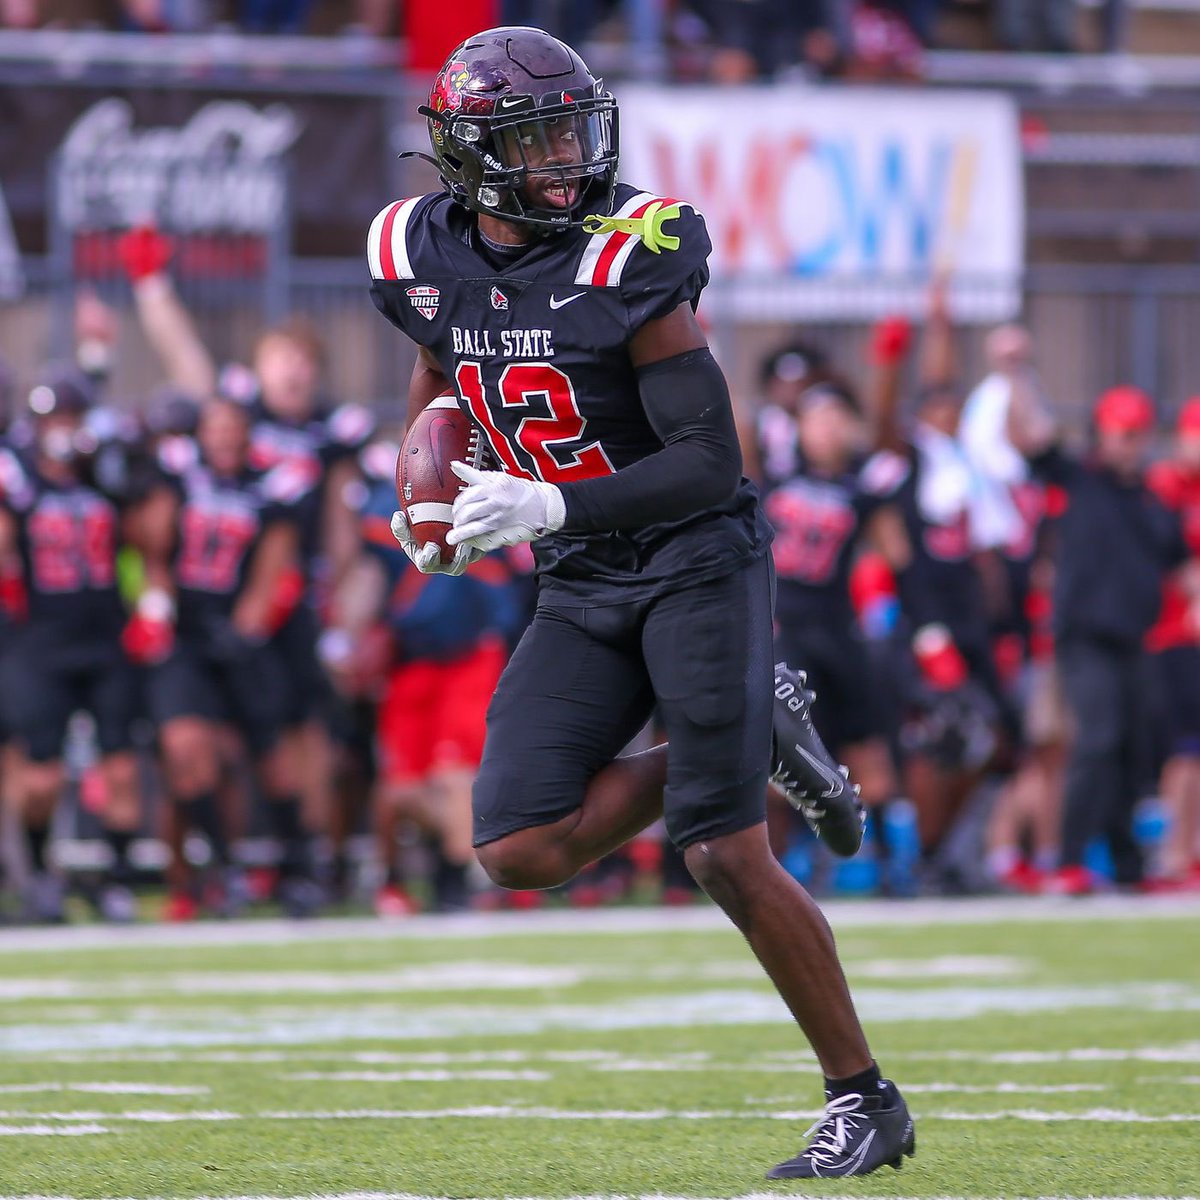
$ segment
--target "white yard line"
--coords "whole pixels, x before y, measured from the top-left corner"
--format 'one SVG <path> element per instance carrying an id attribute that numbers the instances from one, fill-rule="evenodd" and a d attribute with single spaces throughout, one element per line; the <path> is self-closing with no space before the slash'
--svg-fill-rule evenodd
<path id="1" fill-rule="evenodd" d="M 279 1078 L 289 1081 L 312 1082 L 364 1082 L 373 1083 L 491 1081 L 545 1082 L 555 1078 L 550 1072 L 529 1070 L 520 1071 L 499 1070 L 456 1071 L 441 1069 L 402 1071 L 376 1071 L 304 1072 L 281 1075 Z"/>
<path id="2" fill-rule="evenodd" d="M 443 1119 L 655 1122 L 664 1121 L 732 1121 L 767 1120 L 803 1123 L 820 1115 L 820 1110 L 804 1109 L 717 1110 L 625 1109 L 571 1110 L 537 1106 L 505 1105 L 478 1105 L 457 1107 L 409 1109 L 378 1108 L 313 1110 L 269 1110 L 256 1113 L 239 1113 L 219 1110 L 198 1112 L 138 1110 L 118 1112 L 85 1111 L 1 1112 L 0 1122 L 59 1123 L 76 1126 L 102 1122 L 140 1124 L 219 1123 L 254 1121 L 418 1121 Z M 1200 1123 L 1200 1112 L 1151 1114 L 1128 1109 L 1098 1108 L 1070 1111 L 1016 1108 L 994 1111 L 931 1110 L 918 1113 L 919 1119 L 970 1122 L 1013 1120 L 1041 1123 L 1062 1122 L 1132 1124 Z"/>
<path id="3" fill-rule="evenodd" d="M 310 1193 L 301 1196 L 271 1195 L 263 1194 L 217 1197 L 200 1195 L 193 1200 L 451 1200 L 447 1197 L 404 1193 L 370 1192 Z M 509 1200 L 779 1200 L 780 1192 L 763 1193 L 755 1192 L 733 1197 L 706 1197 L 653 1194 L 599 1194 L 562 1197 L 514 1197 Z M 1087 1200 L 1200 1200 L 1197 1196 L 1170 1197 L 1149 1195 L 1132 1195 L 1114 1196 L 1090 1195 Z M 1060 1194 L 1032 1197 L 1011 1196 L 1000 1198 L 976 1197 L 971 1200 L 1077 1200 L 1075 1196 Z M 69 1196 L 16 1194 L 0 1196 L 0 1200 L 75 1200 Z M 856 1200 L 895 1200 L 894 1195 L 884 1196 L 856 1194 Z M 927 1197 L 922 1200 L 964 1200 L 961 1197 L 943 1195 Z M 453 1200 L 493 1200 L 487 1197 L 455 1197 Z M 106 1200 L 137 1200 L 137 1198 L 112 1198 Z M 148 1200 L 169 1200 L 163 1197 L 152 1197 Z"/>
<path id="4" fill-rule="evenodd" d="M 928 1118 L 952 1121 L 974 1121 L 1017 1120 L 1041 1123 L 1048 1122 L 1068 1122 L 1153 1124 L 1200 1123 L 1200 1112 L 1159 1114 L 1147 1114 L 1125 1109 L 1094 1108 L 1075 1112 L 1026 1109 L 1016 1109 L 982 1113 L 945 1111 L 920 1114 Z"/>
<path id="5" fill-rule="evenodd" d="M 79 999 L 106 1000 L 156 996 L 277 996 L 297 994 L 349 996 L 357 993 L 393 995 L 414 992 L 497 991 L 536 991 L 549 988 L 567 988 L 598 979 L 635 980 L 640 976 L 633 970 L 620 971 L 547 965 L 458 961 L 430 964 L 388 971 L 325 970 L 299 971 L 274 971 L 136 972 L 102 981 L 81 977 L 50 978 L 11 978 L 0 981 L 0 1001 Z M 920 963 L 912 973 L 920 977 Z"/>
<path id="6" fill-rule="evenodd" d="M 893 1057 L 914 1061 L 941 1061 L 1001 1065 L 1034 1065 L 1070 1062 L 1115 1062 L 1136 1061 L 1172 1064 L 1189 1064 L 1200 1063 L 1200 1041 L 1191 1041 L 1174 1045 L 1147 1046 L 1119 1049 L 1103 1047 L 1082 1047 L 1063 1050 L 1020 1050 L 996 1052 L 954 1051 L 897 1051 Z"/>
<path id="7" fill-rule="evenodd" d="M 985 955 L 944 955 L 931 958 L 860 958 L 852 955 L 845 958 L 844 965 L 847 973 L 853 977 L 877 979 L 934 979 L 964 977 L 977 978 L 1013 978 L 1030 972 L 1036 964 L 1032 961 L 1011 956 Z"/>
<path id="8" fill-rule="evenodd" d="M 484 1015 L 477 1004 L 457 1003 L 424 1005 L 335 1003 L 238 1009 L 212 1004 L 190 1010 L 145 1004 L 103 1020 L 66 1022 L 19 1020 L 0 1026 L 0 1052 L 23 1056 L 94 1050 L 275 1046 L 348 1041 L 500 1036 L 557 1030 L 596 1032 L 702 1026 L 789 1025 L 793 1022 L 779 996 L 765 987 L 761 989 L 710 989 L 683 993 L 636 995 L 608 1002 L 489 1005 Z M 855 990 L 856 1006 L 862 1019 L 878 1023 L 928 1021 L 933 1013 L 941 1021 L 968 1019 L 991 1013 L 1013 1015 L 1101 1008 L 1139 1009 L 1154 1012 L 1200 1012 L 1200 988 L 1174 983 L 1112 983 L 1086 985 L 956 985 L 902 989 L 864 986 Z"/>
<path id="9" fill-rule="evenodd" d="M 328 918 L 300 924 L 281 920 L 248 921 L 234 924 L 200 923 L 191 926 L 147 925 L 121 928 L 94 926 L 53 929 L 19 929 L 0 932 L 0 951 L 59 951 L 74 947 L 95 950 L 107 947 L 290 944 L 320 941 L 482 938 L 529 934 L 577 936 L 581 933 L 671 933 L 733 929 L 718 909 L 706 905 L 693 908 L 586 910 L 415 917 L 402 922 L 385 923 L 369 918 Z M 1184 896 L 1145 897 L 1105 896 L 1073 899 L 1021 898 L 940 899 L 893 903 L 882 901 L 833 901 L 824 908 L 835 929 L 970 925 L 1012 922 L 1083 921 L 1194 918 L 1200 915 L 1200 897 Z"/>
<path id="10" fill-rule="evenodd" d="M 91 1123 L 76 1125 L 46 1125 L 42 1124 L 12 1125 L 0 1124 L 0 1137 L 8 1136 L 19 1137 L 33 1136 L 37 1137 L 52 1136 L 78 1136 L 104 1134 L 111 1132 L 107 1127 L 98 1124 Z"/>
<path id="11" fill-rule="evenodd" d="M 936 1082 L 920 1084 L 904 1083 L 904 1094 L 961 1094 L 970 1095 L 1025 1094 L 1050 1095 L 1103 1092 L 1112 1090 L 1110 1086 L 1105 1084 L 1075 1083 L 1048 1085 L 1042 1085 L 1008 1081 L 985 1085 L 963 1084 L 948 1082 Z"/>
<path id="12" fill-rule="evenodd" d="M 450 1052 L 329 1051 L 251 1050 L 179 1051 L 167 1050 L 131 1050 L 122 1052 L 100 1051 L 93 1054 L 63 1053 L 40 1055 L 39 1062 L 78 1065 L 94 1065 L 119 1063 L 260 1064 L 347 1063 L 385 1065 L 438 1065 L 494 1063 L 526 1063 L 532 1061 L 561 1061 L 578 1062 L 621 1058 L 616 1051 L 574 1052 L 533 1052 L 518 1050 L 477 1051 L 456 1053 Z"/>
<path id="13" fill-rule="evenodd" d="M 140 1064 L 355 1064 L 366 1066 L 451 1067 L 456 1065 L 566 1063 L 601 1072 L 668 1072 L 739 1071 L 767 1074 L 788 1074 L 814 1065 L 815 1057 L 808 1051 L 774 1051 L 748 1057 L 742 1062 L 714 1062 L 711 1052 L 672 1053 L 651 1059 L 602 1050 L 560 1051 L 516 1050 L 450 1052 L 436 1051 L 414 1052 L 330 1050 L 131 1050 L 88 1053 L 53 1053 L 39 1056 L 39 1062 L 71 1065 Z M 1200 1063 L 1200 1041 L 1175 1044 L 1126 1048 L 1082 1047 L 1059 1051 L 1019 1050 L 999 1052 L 890 1050 L 889 1059 L 1013 1066 L 1045 1064 L 1136 1061 L 1189 1066 Z M 1200 1084 L 1200 1076 L 1140 1076 L 1135 1082 Z M 44 1090 L 45 1084 L 0 1086 L 0 1091 Z"/>
<path id="14" fill-rule="evenodd" d="M 110 1082 L 38 1082 L 4 1085 L 0 1085 L 0 1094 L 42 1093 L 63 1091 L 96 1094 L 132 1095 L 191 1096 L 209 1094 L 210 1088 L 202 1086 L 188 1086 L 114 1081 Z"/>

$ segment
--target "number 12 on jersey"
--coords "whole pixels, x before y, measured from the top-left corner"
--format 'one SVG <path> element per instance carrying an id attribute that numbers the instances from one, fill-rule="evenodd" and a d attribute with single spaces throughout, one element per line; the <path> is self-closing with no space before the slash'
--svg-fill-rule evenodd
<path id="1" fill-rule="evenodd" d="M 580 412 L 571 380 L 563 371 L 547 363 L 511 363 L 505 367 L 498 382 L 500 410 L 494 414 L 488 403 L 480 363 L 466 361 L 459 363 L 455 375 L 457 386 L 473 418 L 482 426 L 505 472 L 522 478 L 557 483 L 576 481 L 614 473 L 615 469 L 598 441 L 584 442 L 586 420 Z M 511 436 L 500 428 L 499 415 L 506 427 L 517 426 Z"/>

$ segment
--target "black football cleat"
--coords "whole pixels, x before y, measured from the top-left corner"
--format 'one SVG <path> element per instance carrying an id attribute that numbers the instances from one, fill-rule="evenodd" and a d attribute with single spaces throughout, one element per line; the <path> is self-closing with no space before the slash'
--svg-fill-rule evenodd
<path id="1" fill-rule="evenodd" d="M 859 788 L 849 782 L 847 768 L 839 766 L 825 747 L 812 723 L 810 712 L 816 694 L 805 688 L 806 675 L 779 662 L 774 671 L 774 728 L 771 779 L 782 789 L 790 803 L 802 814 L 812 830 L 836 855 L 852 858 L 862 845 L 865 827 L 865 811 L 858 797 Z"/>
<path id="2" fill-rule="evenodd" d="M 842 1095 L 829 1101 L 822 1116 L 805 1134 L 813 1139 L 797 1156 L 777 1165 L 767 1172 L 767 1179 L 826 1178 L 866 1175 L 885 1165 L 900 1169 L 903 1157 L 915 1155 L 915 1132 L 913 1122 L 902 1096 L 891 1081 L 884 1081 L 879 1094 L 866 1097 L 857 1093 Z"/>

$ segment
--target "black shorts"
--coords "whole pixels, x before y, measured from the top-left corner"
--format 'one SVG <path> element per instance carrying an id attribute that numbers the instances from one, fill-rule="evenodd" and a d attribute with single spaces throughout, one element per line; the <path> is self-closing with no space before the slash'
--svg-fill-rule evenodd
<path id="1" fill-rule="evenodd" d="M 133 749 L 132 727 L 140 711 L 140 687 L 137 671 L 114 646 L 98 645 L 92 649 L 71 647 L 69 654 L 37 637 L 15 638 L 5 655 L 2 668 L 3 708 L 7 730 L 33 762 L 53 762 L 61 757 L 69 720 L 76 711 L 90 712 L 95 722 L 97 746 L 102 756 Z"/>
<path id="2" fill-rule="evenodd" d="M 248 648 L 244 653 L 226 658 L 213 657 L 201 642 L 180 638 L 169 658 L 149 671 L 148 694 L 151 717 L 158 726 L 176 718 L 197 717 L 234 726 L 241 733 L 253 755 L 263 754 L 273 748 L 284 730 L 287 707 L 287 676 L 278 654 L 271 645 Z"/>
<path id="3" fill-rule="evenodd" d="M 1161 694 L 1162 713 L 1165 736 L 1163 748 L 1168 756 L 1179 755 L 1200 756 L 1200 646 L 1182 646 L 1170 648 L 1150 657 Z"/>
<path id="4" fill-rule="evenodd" d="M 865 643 L 852 629 L 835 629 L 810 623 L 805 625 L 781 626 L 776 639 L 777 656 L 793 668 L 807 672 L 808 686 L 818 694 L 812 710 L 813 721 L 824 742 L 835 755 L 840 748 L 883 736 L 884 726 Z"/>
<path id="5" fill-rule="evenodd" d="M 309 605 L 301 603 L 271 640 L 271 648 L 276 652 L 287 678 L 284 726 L 291 729 L 327 714 L 332 701 L 332 689 L 317 657 L 317 643 L 320 631 L 316 614 Z"/>
<path id="6" fill-rule="evenodd" d="M 639 603 L 588 608 L 542 604 L 504 672 L 488 712 L 486 748 L 474 789 L 474 843 L 482 846 L 525 828 L 553 823 L 580 808 L 588 782 L 619 753 L 655 710 L 668 739 L 668 780 L 664 795 L 665 822 L 670 839 L 679 847 L 737 832 L 764 820 L 772 725 L 771 583 L 769 562 L 764 558 L 727 576 Z"/>

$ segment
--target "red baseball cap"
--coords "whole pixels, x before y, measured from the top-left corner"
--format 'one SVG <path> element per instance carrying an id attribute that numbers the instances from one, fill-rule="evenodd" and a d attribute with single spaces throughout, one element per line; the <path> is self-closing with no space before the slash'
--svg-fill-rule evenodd
<path id="1" fill-rule="evenodd" d="M 1156 419 L 1154 406 L 1149 396 L 1140 389 L 1127 384 L 1106 390 L 1096 401 L 1093 414 L 1096 427 L 1103 432 L 1144 432 L 1153 429 Z"/>
<path id="2" fill-rule="evenodd" d="M 1200 436 L 1200 396 L 1190 398 L 1184 403 L 1179 412 L 1177 422 L 1177 431 L 1180 436 L 1193 435 Z"/>

